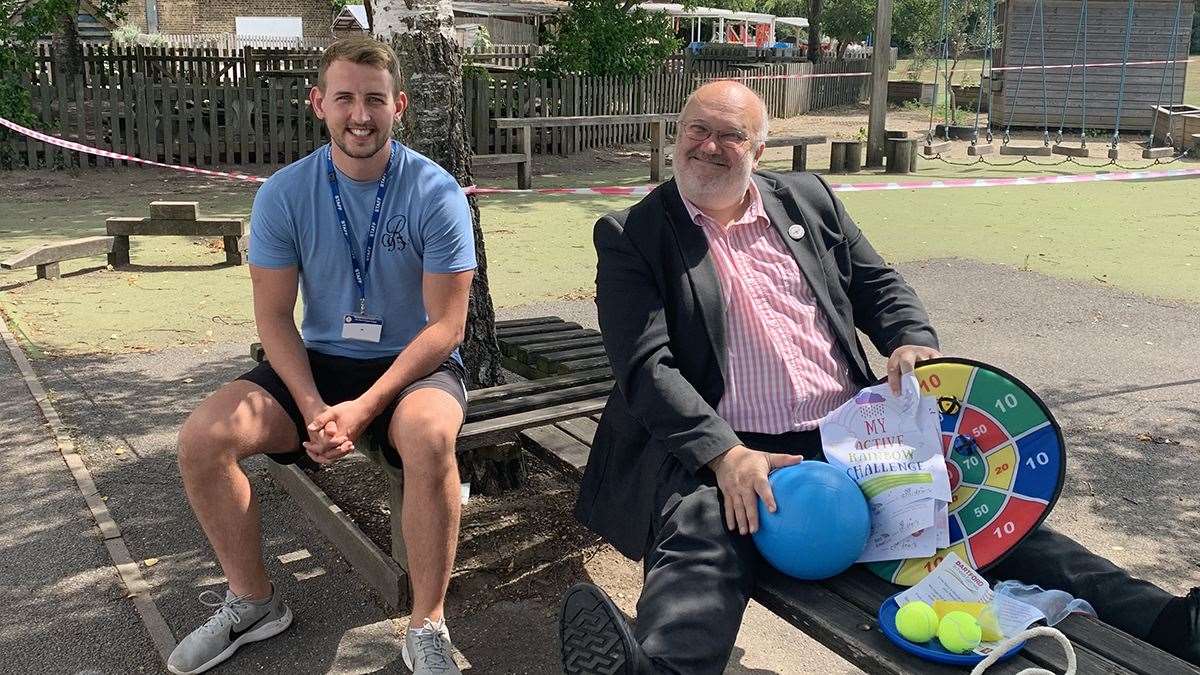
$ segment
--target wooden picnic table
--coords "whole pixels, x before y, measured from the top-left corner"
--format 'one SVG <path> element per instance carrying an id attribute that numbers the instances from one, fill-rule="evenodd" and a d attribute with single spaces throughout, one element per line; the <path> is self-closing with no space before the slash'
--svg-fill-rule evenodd
<path id="1" fill-rule="evenodd" d="M 753 598 L 764 606 L 864 671 L 874 673 L 962 674 L 966 669 L 941 666 L 920 659 L 898 648 L 880 631 L 876 615 L 884 600 L 902 589 L 859 566 L 824 582 L 800 582 L 764 565 Z M 1092 617 L 1075 614 L 1056 625 L 1074 644 L 1080 673 L 1107 673 L 1200 675 L 1200 669 Z M 507 364 L 520 366 L 532 375 L 573 372 L 573 360 L 555 361 L 545 356 L 559 352 L 565 335 L 577 335 L 581 329 L 556 317 L 544 317 L 498 331 L 498 341 Z M 559 468 L 564 474 L 578 478 L 586 464 L 599 418 L 599 412 L 525 429 L 518 434 L 525 450 Z M 1015 673 L 1025 668 L 1039 667 L 1061 672 L 1066 669 L 1066 658 L 1057 642 L 1035 638 L 1013 659 L 993 666 L 987 673 Z M 599 332 L 592 331 L 587 335 L 566 340 L 585 340 L 599 344 Z"/>
<path id="2" fill-rule="evenodd" d="M 491 122 L 495 129 L 516 129 L 519 149 L 516 154 L 525 158 L 524 164 L 519 164 L 518 175 L 518 185 L 520 189 L 530 189 L 532 185 L 532 128 L 572 128 L 604 124 L 649 124 L 651 133 L 651 159 L 650 180 L 655 183 L 660 182 L 665 172 L 666 162 L 666 125 L 677 120 L 678 113 L 651 113 L 645 114 L 575 116 L 560 116 L 505 118 L 493 118 Z"/>

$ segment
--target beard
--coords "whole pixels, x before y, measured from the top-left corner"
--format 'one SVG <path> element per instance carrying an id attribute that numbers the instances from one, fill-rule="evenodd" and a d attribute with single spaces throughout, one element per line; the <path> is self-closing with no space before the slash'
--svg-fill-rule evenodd
<path id="1" fill-rule="evenodd" d="M 728 207 L 741 201 L 748 188 L 753 166 L 747 154 L 737 162 L 726 167 L 717 167 L 690 156 L 675 171 L 675 179 L 681 194 L 698 207 L 715 209 Z M 704 171 L 706 166 L 717 171 Z"/>
<path id="2" fill-rule="evenodd" d="M 376 130 L 371 134 L 365 137 L 353 137 L 348 127 L 344 127 L 339 133 L 331 133 L 331 140 L 347 156 L 356 159 L 367 159 L 374 156 L 387 146 L 389 139 L 387 135 Z M 359 142 L 352 145 L 346 141 L 349 135 L 355 141 Z"/>

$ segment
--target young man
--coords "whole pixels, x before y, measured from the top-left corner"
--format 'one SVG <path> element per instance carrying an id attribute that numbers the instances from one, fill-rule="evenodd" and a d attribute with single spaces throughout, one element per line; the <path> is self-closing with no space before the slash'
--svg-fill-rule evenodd
<path id="1" fill-rule="evenodd" d="M 681 112 L 673 178 L 630 209 L 602 217 L 595 226 L 598 318 L 617 384 L 601 418 L 583 479 L 575 514 L 629 558 L 644 560 L 645 578 L 633 629 L 599 587 L 580 583 L 565 596 L 559 620 L 564 673 L 595 673 L 595 663 L 622 675 L 723 673 L 762 561 L 750 536 L 758 528 L 758 499 L 775 509 L 767 474 L 773 469 L 823 457 L 817 421 L 875 379 L 856 331 L 861 331 L 888 360 L 888 380 L 897 392 L 901 373 L 939 354 L 936 334 L 916 293 L 876 252 L 823 181 L 810 174 L 756 172 L 767 135 L 767 112 L 760 98 L 742 84 L 724 81 L 704 85 L 693 93 Z M 1200 660 L 1200 590 L 1180 598 L 1137 578 L 1046 526 L 1035 531 L 988 574 L 1066 591 L 1090 601 L 1104 621 L 1196 663 Z"/>
<path id="2" fill-rule="evenodd" d="M 458 348 L 464 332 L 469 290 L 476 262 L 469 205 L 454 178 L 428 159 L 392 140 L 392 126 L 406 108 L 396 56 L 387 45 L 362 37 L 337 41 L 325 51 L 310 102 L 330 133 L 331 143 L 274 174 L 257 193 L 252 211 L 249 256 L 256 323 L 268 360 L 210 396 L 185 422 L 179 436 L 179 463 L 189 501 L 230 582 L 224 599 L 209 591 L 200 598 L 218 611 L 179 644 L 167 663 L 173 673 L 201 673 L 232 655 L 245 642 L 265 639 L 286 630 L 293 616 L 265 572 L 261 549 L 260 513 L 251 486 L 238 462 L 260 452 L 283 464 L 307 458 L 324 465 L 347 455 L 364 432 L 373 434 L 385 461 L 405 467 L 404 536 L 409 553 L 414 594 L 412 623 L 404 641 L 403 660 L 417 673 L 457 673 L 442 610 L 458 536 L 460 501 L 454 444 L 467 404 Z M 304 295 L 303 323 L 298 332 L 293 316 L 298 287 Z"/>

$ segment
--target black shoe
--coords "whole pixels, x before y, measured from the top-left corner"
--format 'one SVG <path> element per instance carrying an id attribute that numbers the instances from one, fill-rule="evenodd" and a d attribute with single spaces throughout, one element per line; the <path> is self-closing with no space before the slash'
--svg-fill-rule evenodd
<path id="1" fill-rule="evenodd" d="M 638 664 L 644 657 L 624 616 L 601 589 L 591 583 L 579 583 L 570 588 L 564 597 L 560 612 L 560 641 L 563 672 L 567 675 L 637 675 L 642 671 Z"/>
<path id="2" fill-rule="evenodd" d="M 1170 600 L 1155 622 L 1148 638 L 1149 642 L 1195 665 L 1200 665 L 1200 588 L 1193 588 L 1187 595 Z"/>

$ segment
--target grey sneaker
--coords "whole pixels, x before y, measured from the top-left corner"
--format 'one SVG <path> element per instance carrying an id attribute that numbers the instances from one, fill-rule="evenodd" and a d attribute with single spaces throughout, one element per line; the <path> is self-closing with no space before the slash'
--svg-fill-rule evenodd
<path id="1" fill-rule="evenodd" d="M 435 623 L 426 617 L 420 629 L 406 631 L 402 654 L 405 664 L 413 671 L 414 675 L 462 675 L 453 658 L 453 648 L 444 619 Z"/>
<path id="2" fill-rule="evenodd" d="M 189 675 L 205 672 L 228 658 L 245 643 L 267 639 L 280 633 L 291 624 L 293 617 L 291 610 L 280 599 L 273 586 L 271 600 L 263 605 L 253 604 L 227 590 L 224 599 L 214 591 L 205 591 L 198 596 L 201 602 L 217 610 L 204 624 L 185 637 L 170 655 L 167 665 L 169 670 L 177 675 Z"/>

